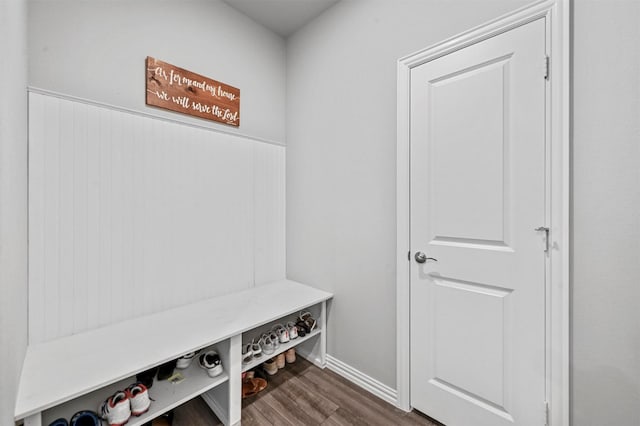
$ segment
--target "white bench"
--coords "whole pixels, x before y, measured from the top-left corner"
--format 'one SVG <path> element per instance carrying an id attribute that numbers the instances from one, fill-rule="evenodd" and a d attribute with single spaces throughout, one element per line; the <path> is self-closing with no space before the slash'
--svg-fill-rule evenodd
<path id="1" fill-rule="evenodd" d="M 128 426 L 139 426 L 200 394 L 225 425 L 234 425 L 241 421 L 241 373 L 259 362 L 243 366 L 241 353 L 243 342 L 248 342 L 276 323 L 291 320 L 302 310 L 310 310 L 319 325 L 314 332 L 280 346 L 276 354 L 297 345 L 297 352 L 321 367 L 325 366 L 326 344 L 326 301 L 332 298 L 332 294 L 289 280 L 282 280 L 247 290 L 115 324 L 48 342 L 29 346 L 26 353 L 16 402 L 15 420 L 24 420 L 26 426 L 45 426 L 61 416 L 69 420 L 75 412 L 86 409 L 96 411 L 99 404 L 114 392 L 134 382 L 136 374 L 196 350 L 213 346 L 220 354 L 225 371 L 222 375 L 212 379 L 195 362 L 186 370 L 181 370 L 186 380 L 176 384 L 156 380 L 149 392 L 154 401 L 149 411 L 140 417 L 132 417 Z"/>

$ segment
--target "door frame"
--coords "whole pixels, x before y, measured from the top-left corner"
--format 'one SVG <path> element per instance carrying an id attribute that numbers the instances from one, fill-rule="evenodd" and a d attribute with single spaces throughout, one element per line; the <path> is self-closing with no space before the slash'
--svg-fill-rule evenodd
<path id="1" fill-rule="evenodd" d="M 410 251 L 410 75 L 411 69 L 442 56 L 540 18 L 546 18 L 546 44 L 550 62 L 546 101 L 547 168 L 546 175 L 547 200 L 546 225 L 550 227 L 551 250 L 547 259 L 546 306 L 546 398 L 547 422 L 550 426 L 570 425 L 569 393 L 570 389 L 570 214 L 571 183 L 570 176 L 571 139 L 570 134 L 570 27 L 571 0 L 541 0 L 398 60 L 397 69 L 397 195 L 396 199 L 397 225 L 396 273 L 397 321 L 397 407 L 410 411 L 410 263 L 407 256 Z M 545 65 L 541 57 L 541 68 Z"/>

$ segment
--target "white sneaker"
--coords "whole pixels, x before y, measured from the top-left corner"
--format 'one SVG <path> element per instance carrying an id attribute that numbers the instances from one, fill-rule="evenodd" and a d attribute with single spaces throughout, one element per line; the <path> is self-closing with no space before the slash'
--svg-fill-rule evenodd
<path id="1" fill-rule="evenodd" d="M 273 330 L 277 335 L 280 343 L 286 343 L 290 341 L 290 337 L 288 331 L 283 325 L 279 324 L 275 326 L 274 326 Z"/>
<path id="2" fill-rule="evenodd" d="M 192 352 L 185 355 L 177 359 L 177 361 L 176 368 L 180 369 L 184 369 L 188 368 L 193 360 L 197 355 L 200 351 L 198 350 L 199 351 Z"/>
<path id="3" fill-rule="evenodd" d="M 216 377 L 223 373 L 223 368 L 221 360 L 217 352 L 212 350 L 200 355 L 199 360 L 200 366 L 207 371 L 207 374 L 211 377 Z"/>
<path id="4" fill-rule="evenodd" d="M 290 339 L 293 340 L 297 338 L 298 338 L 298 334 L 297 327 L 293 322 L 289 322 L 288 324 L 287 322 L 287 328 L 289 335 Z"/>
<path id="5" fill-rule="evenodd" d="M 130 402 L 129 398 L 126 392 L 122 391 L 118 391 L 101 404 L 99 411 L 102 418 L 111 426 L 120 426 L 125 424 L 129 419 L 131 415 Z"/>
<path id="6" fill-rule="evenodd" d="M 143 414 L 148 411 L 151 403 L 148 392 L 147 388 L 141 383 L 136 383 L 131 385 L 127 388 L 125 392 L 127 392 L 129 397 L 130 403 L 131 414 L 134 416 L 139 416 Z"/>

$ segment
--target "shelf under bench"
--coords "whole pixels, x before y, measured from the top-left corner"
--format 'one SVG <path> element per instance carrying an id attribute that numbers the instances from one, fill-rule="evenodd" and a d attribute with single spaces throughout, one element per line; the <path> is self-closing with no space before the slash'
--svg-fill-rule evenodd
<path id="1" fill-rule="evenodd" d="M 212 378 L 194 362 L 190 367 L 184 370 L 176 370 L 183 374 L 184 378 L 182 382 L 174 384 L 167 381 L 156 381 L 148 391 L 153 401 L 148 412 L 138 417 L 133 417 L 127 422 L 127 426 L 137 426 L 142 425 L 154 418 L 229 380 L 229 375 L 225 372 L 219 376 Z M 135 381 L 135 376 L 115 383 L 87 394 L 45 411 L 42 417 L 42 424 L 47 425 L 59 418 L 70 419 L 73 414 L 81 410 L 90 409 L 96 412 L 101 402 L 118 390 L 122 390 Z"/>
<path id="2" fill-rule="evenodd" d="M 15 420 L 26 419 L 26 425 L 43 425 L 40 414 L 54 407 L 58 408 L 75 404 L 89 404 L 84 399 L 99 389 L 105 400 L 110 394 L 106 388 L 110 385 L 118 386 L 126 380 L 128 385 L 137 373 L 179 357 L 187 353 L 222 342 L 228 351 L 222 355 L 226 379 L 230 384 L 226 386 L 228 399 L 225 404 L 239 407 L 239 384 L 242 365 L 240 347 L 243 333 L 315 305 L 322 305 L 322 315 L 326 315 L 325 302 L 331 298 L 332 294 L 289 280 L 281 280 L 242 291 L 149 315 L 47 342 L 31 345 L 27 349 L 21 376 L 15 411 Z M 174 399 L 183 402 L 218 385 L 209 386 L 216 379 L 211 379 L 203 384 L 199 384 L 184 397 Z M 178 404 L 156 402 L 156 416 Z M 323 358 L 326 348 L 326 336 L 322 335 L 323 340 L 320 351 Z M 193 366 L 195 373 L 205 373 L 197 365 Z M 92 401 L 85 409 L 97 410 Z M 149 391 L 153 397 L 155 386 Z M 319 335 L 319 331 L 308 338 Z M 184 383 L 169 386 L 182 386 Z"/>
<path id="3" fill-rule="evenodd" d="M 290 341 L 286 343 L 281 343 L 279 347 L 271 354 L 263 354 L 257 358 L 253 358 L 247 363 L 242 365 L 242 372 L 244 372 L 252 369 L 263 363 L 267 360 L 287 351 L 289 349 L 297 346 L 321 334 L 322 329 L 314 329 L 311 333 L 307 334 L 303 337 L 299 337 Z"/>

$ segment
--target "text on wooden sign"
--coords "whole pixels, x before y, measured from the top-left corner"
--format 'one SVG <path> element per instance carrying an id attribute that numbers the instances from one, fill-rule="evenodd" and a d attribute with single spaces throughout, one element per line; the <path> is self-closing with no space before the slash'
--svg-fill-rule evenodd
<path id="1" fill-rule="evenodd" d="M 175 66 L 151 57 L 146 57 L 146 104 L 239 127 L 240 122 L 240 90 L 236 88 Z"/>

